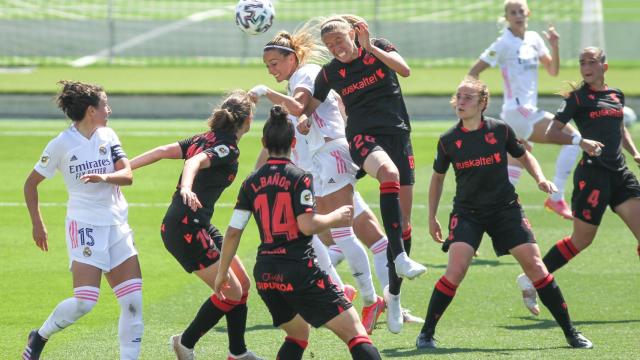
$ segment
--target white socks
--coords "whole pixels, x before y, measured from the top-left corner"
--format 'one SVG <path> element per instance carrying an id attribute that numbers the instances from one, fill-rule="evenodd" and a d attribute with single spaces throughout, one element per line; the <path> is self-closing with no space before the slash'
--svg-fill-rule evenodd
<path id="1" fill-rule="evenodd" d="M 134 278 L 123 282 L 114 287 L 113 290 L 117 298 L 121 308 L 119 323 L 120 359 L 133 360 L 137 359 L 139 355 L 143 332 L 144 327 L 142 317 L 142 279 L 138 278 Z"/>
<path id="2" fill-rule="evenodd" d="M 515 187 L 517 184 L 521 176 L 522 168 L 518 166 L 510 165 L 508 165 L 508 172 L 509 182 Z"/>
<path id="3" fill-rule="evenodd" d="M 333 265 L 329 254 L 326 246 L 322 242 L 317 235 L 314 234 L 312 238 L 312 246 L 314 250 L 320 269 L 329 275 L 329 276 L 340 289 L 344 289 L 344 284 Z"/>
<path id="4" fill-rule="evenodd" d="M 92 286 L 83 286 L 74 288 L 74 297 L 66 299 L 59 303 L 38 331 L 42 338 L 49 339 L 51 335 L 60 331 L 74 323 L 93 308 L 98 300 L 100 289 Z"/>
<path id="5" fill-rule="evenodd" d="M 343 227 L 341 228 L 331 228 L 331 234 L 334 241 L 342 250 L 353 275 L 365 305 L 373 304 L 377 299 L 375 289 L 373 285 L 368 257 L 365 248 L 355 236 L 352 227 Z"/>
<path id="6" fill-rule="evenodd" d="M 382 238 L 372 245 L 370 247 L 371 252 L 372 250 L 373 256 L 374 268 L 378 279 L 380 283 L 382 288 L 388 286 L 389 282 L 388 268 L 387 266 L 388 262 L 386 253 L 388 240 L 385 235 Z"/>
<path id="7" fill-rule="evenodd" d="M 553 201 L 558 201 L 563 199 L 565 186 L 575 164 L 577 158 L 580 154 L 581 150 L 578 145 L 562 145 L 556 161 L 555 175 L 553 181 L 558 188 L 558 192 L 551 194 L 550 197 Z"/>

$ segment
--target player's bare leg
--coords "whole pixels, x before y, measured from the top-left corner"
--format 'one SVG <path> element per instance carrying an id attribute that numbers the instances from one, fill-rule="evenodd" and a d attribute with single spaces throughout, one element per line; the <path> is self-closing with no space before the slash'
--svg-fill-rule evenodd
<path id="1" fill-rule="evenodd" d="M 520 244 L 509 251 L 520 264 L 525 273 L 532 281 L 541 301 L 550 312 L 563 331 L 567 342 L 572 348 L 592 348 L 593 344 L 589 340 L 576 330 L 571 321 L 567 306 L 559 287 L 556 283 L 552 274 L 548 272 L 547 268 L 541 258 L 538 246 L 534 243 Z"/>
<path id="2" fill-rule="evenodd" d="M 627 200 L 615 208 L 616 213 L 618 214 L 629 228 L 638 242 L 637 251 L 638 256 L 640 257 L 640 214 L 640 198 L 633 198 Z"/>
<path id="3" fill-rule="evenodd" d="M 437 347 L 434 337 L 436 325 L 455 296 L 457 288 L 465 277 L 475 252 L 474 248 L 469 244 L 462 242 L 455 242 L 450 245 L 448 252 L 449 256 L 446 272 L 436 283 L 430 299 L 424 325 L 416 341 L 416 347 L 419 349 L 429 349 Z"/>
<path id="4" fill-rule="evenodd" d="M 402 217 L 399 196 L 400 191 L 399 174 L 398 169 L 389 157 L 384 151 L 374 151 L 367 156 L 364 163 L 364 170 L 371 176 L 375 177 L 380 182 L 380 208 L 384 226 L 389 242 L 387 250 L 393 264 L 396 268 L 398 275 L 412 279 L 426 272 L 426 268 L 422 265 L 409 258 L 405 251 L 402 239 Z"/>
<path id="5" fill-rule="evenodd" d="M 380 355 L 377 349 L 372 343 L 367 334 L 366 331 L 353 307 L 336 316 L 324 325 L 336 334 L 348 346 L 353 359 L 381 359 Z"/>

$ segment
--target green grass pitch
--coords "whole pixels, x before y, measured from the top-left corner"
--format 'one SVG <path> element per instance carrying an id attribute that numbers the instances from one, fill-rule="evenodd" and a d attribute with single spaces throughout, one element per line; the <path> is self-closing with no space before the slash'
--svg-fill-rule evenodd
<path id="1" fill-rule="evenodd" d="M 523 306 L 514 280 L 520 269 L 512 257 L 496 258 L 486 238 L 466 278 L 438 328 L 439 349 L 431 353 L 441 358 L 468 359 L 486 358 L 625 359 L 637 357 L 640 350 L 638 339 L 640 328 L 640 266 L 633 237 L 621 220 L 608 210 L 594 245 L 554 275 L 563 291 L 575 323 L 596 345 L 591 351 L 572 350 L 567 347 L 561 332 L 546 309 L 535 318 Z M 23 203 L 22 184 L 47 142 L 68 125 L 65 121 L 14 121 L 0 121 L 0 148 L 3 155 L 3 170 L 0 175 L 0 295 L 0 352 L 2 358 L 18 358 L 30 329 L 39 327 L 58 302 L 72 295 L 71 275 L 68 271 L 63 226 L 66 196 L 61 176 L 45 181 L 40 187 L 41 208 L 49 233 L 49 253 L 42 253 L 33 245 L 29 218 Z M 177 179 L 182 162 L 166 160 L 135 172 L 134 185 L 123 190 L 130 204 L 130 223 L 134 230 L 144 277 L 144 307 L 145 329 L 141 359 L 173 359 L 167 343 L 169 336 L 183 330 L 211 291 L 194 276 L 187 275 L 164 248 L 159 237 L 159 226 Z M 414 241 L 412 257 L 428 266 L 429 272 L 418 280 L 404 282 L 402 295 L 403 305 L 423 317 L 434 283 L 444 272 L 448 258 L 428 236 L 426 202 L 436 139 L 452 122 L 415 122 L 412 134 L 417 166 L 413 215 Z M 53 337 L 45 350 L 43 359 L 115 359 L 118 353 L 117 326 L 119 305 L 104 280 L 98 305 L 76 324 Z M 109 123 L 118 133 L 130 158 L 154 146 L 175 141 L 205 129 L 204 121 L 135 121 L 113 120 Z M 571 233 L 571 223 L 543 210 L 544 193 L 537 191 L 531 177 L 523 176 L 518 191 L 543 253 L 560 238 Z M 252 287 L 246 336 L 249 348 L 272 360 L 284 336 L 284 332 L 272 328 L 267 310 Z M 239 180 L 227 190 L 219 201 L 213 221 L 221 230 L 226 228 L 240 182 L 254 166 L 262 123 L 256 122 L 251 132 L 242 139 Z M 435 358 L 416 350 L 413 344 L 421 326 L 407 324 L 400 335 L 387 332 L 383 315 L 371 338 L 386 358 Z M 305 359 L 349 359 L 345 345 L 326 329 L 313 330 Z M 196 347 L 200 359 L 222 359 L 227 353 L 227 342 L 224 319 Z M 253 268 L 258 238 L 253 220 L 242 238 L 239 254 L 249 270 Z M 552 179 L 558 146 L 537 145 L 534 151 L 548 177 Z M 454 188 L 453 173 L 449 170 L 439 215 L 440 222 L 446 224 Z M 358 189 L 377 213 L 377 184 L 369 178 L 358 182 Z M 339 269 L 346 282 L 353 282 L 343 264 Z M 640 126 L 631 132 L 640 138 Z M 631 165 L 632 171 L 638 174 L 638 167 Z"/>

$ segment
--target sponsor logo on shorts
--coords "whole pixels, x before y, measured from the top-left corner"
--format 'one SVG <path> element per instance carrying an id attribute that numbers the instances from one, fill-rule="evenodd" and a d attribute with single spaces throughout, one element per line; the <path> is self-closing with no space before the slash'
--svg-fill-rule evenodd
<path id="1" fill-rule="evenodd" d="M 284 274 L 264 273 L 261 276 L 261 281 L 256 281 L 257 286 L 259 290 L 277 290 L 283 292 L 289 292 L 294 290 L 293 286 L 289 283 L 284 281 Z"/>
<path id="2" fill-rule="evenodd" d="M 408 155 L 408 160 L 410 169 L 415 169 L 415 163 L 414 156 L 410 155 L 409 157 Z"/>
<path id="3" fill-rule="evenodd" d="M 72 155 L 71 159 L 70 157 L 70 162 L 78 160 L 76 156 L 77 155 Z"/>

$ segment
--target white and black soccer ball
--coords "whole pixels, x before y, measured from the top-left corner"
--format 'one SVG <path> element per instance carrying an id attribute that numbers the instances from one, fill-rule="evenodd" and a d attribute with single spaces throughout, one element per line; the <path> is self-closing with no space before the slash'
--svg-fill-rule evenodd
<path id="1" fill-rule="evenodd" d="M 272 26 L 275 15 L 275 10 L 270 0 L 240 0 L 236 7 L 236 25 L 244 32 L 251 35 L 254 35 L 265 32 Z"/>
<path id="2" fill-rule="evenodd" d="M 625 126 L 627 127 L 631 127 L 637 120 L 637 116 L 635 112 L 631 107 L 625 106 L 623 109 L 623 121 Z"/>

